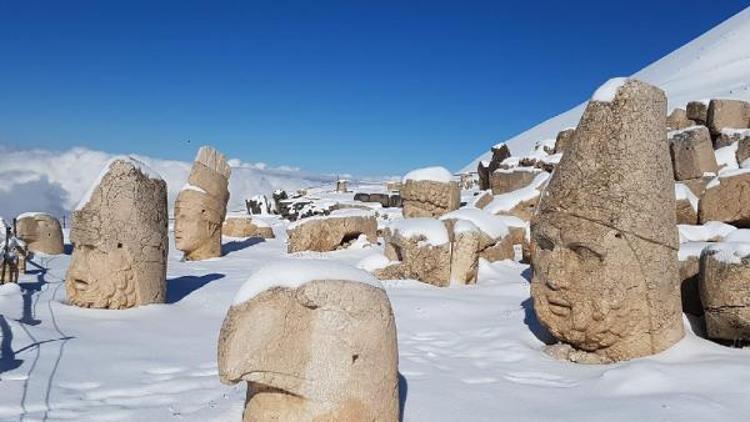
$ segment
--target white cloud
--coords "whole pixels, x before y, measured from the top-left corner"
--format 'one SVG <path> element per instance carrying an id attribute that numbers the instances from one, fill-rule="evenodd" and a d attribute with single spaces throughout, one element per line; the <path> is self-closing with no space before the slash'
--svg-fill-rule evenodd
<path id="1" fill-rule="evenodd" d="M 22 212 L 31 211 L 45 211 L 56 215 L 69 214 L 86 192 L 104 166 L 113 154 L 77 147 L 64 151 L 52 151 L 39 149 L 27 150 L 16 150 L 0 147 L 0 215 L 10 218 Z M 334 177 L 304 173 L 293 167 L 270 168 L 265 163 L 245 163 L 238 159 L 231 159 L 232 175 L 230 182 L 230 210 L 244 210 L 244 200 L 258 194 L 269 194 L 276 189 L 295 190 L 299 188 L 333 183 Z M 159 173 L 168 184 L 170 209 L 180 188 L 185 184 L 192 163 L 132 155 Z"/>

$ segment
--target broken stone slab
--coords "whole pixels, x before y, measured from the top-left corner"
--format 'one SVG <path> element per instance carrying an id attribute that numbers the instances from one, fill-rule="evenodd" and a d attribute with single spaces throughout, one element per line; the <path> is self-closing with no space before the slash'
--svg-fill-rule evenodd
<path id="1" fill-rule="evenodd" d="M 510 170 L 502 169 L 495 170 L 492 174 L 490 183 L 493 195 L 496 195 L 511 192 L 522 188 L 529 185 L 541 171 L 533 167 L 518 167 Z"/>
<path id="2" fill-rule="evenodd" d="M 275 238 L 272 227 L 262 220 L 253 217 L 245 214 L 228 214 L 222 227 L 222 234 L 225 236 L 240 238 L 255 237 L 260 237 L 266 239 L 270 239 Z"/>
<path id="3" fill-rule="evenodd" d="M 750 227 L 750 169 L 736 169 L 722 172 L 719 176 L 715 178 L 706 186 L 706 190 L 700 201 L 699 210 L 699 220 L 702 224 L 711 221 L 717 221 L 727 223 L 737 227 L 745 228 Z"/>
<path id="4" fill-rule="evenodd" d="M 413 171 L 407 174 L 404 178 L 401 194 L 403 205 L 403 214 L 405 218 L 426 217 L 436 217 L 459 208 L 460 202 L 460 190 L 457 182 L 452 180 L 452 174 L 442 167 L 432 167 Z"/>
<path id="5" fill-rule="evenodd" d="M 707 119 L 708 105 L 709 101 L 708 100 L 704 101 L 692 101 L 687 104 L 686 110 L 686 114 L 687 118 L 695 122 L 700 125 L 706 125 Z"/>
<path id="6" fill-rule="evenodd" d="M 746 129 L 750 123 L 750 104 L 744 101 L 738 100 L 716 99 L 712 99 L 709 105 L 707 113 L 707 125 L 712 135 L 716 137 L 725 129 Z"/>
<path id="7" fill-rule="evenodd" d="M 750 340 L 750 243 L 718 243 L 707 247 L 703 250 L 700 260 L 700 297 L 704 308 L 707 334 L 709 338 L 731 342 L 745 341 Z"/>
<path id="8" fill-rule="evenodd" d="M 704 126 L 692 126 L 685 129 L 669 132 L 668 137 L 670 144 L 670 153 L 672 160 L 674 172 L 674 178 L 679 181 L 693 179 L 702 177 L 706 173 L 713 173 L 717 172 L 718 168 L 710 135 L 708 129 Z"/>
<path id="9" fill-rule="evenodd" d="M 377 220 L 371 212 L 357 209 L 343 209 L 334 211 L 329 216 L 321 216 L 309 217 L 290 224 L 287 229 L 288 239 L 287 249 L 289 253 L 308 251 L 327 252 L 346 247 L 352 242 L 364 235 L 369 243 L 377 242 Z"/>
<path id="10" fill-rule="evenodd" d="M 669 115 L 667 118 L 667 127 L 672 130 L 677 130 L 687 128 L 696 125 L 696 122 L 691 120 L 687 117 L 687 113 L 686 110 L 679 108 L 675 108 Z"/>

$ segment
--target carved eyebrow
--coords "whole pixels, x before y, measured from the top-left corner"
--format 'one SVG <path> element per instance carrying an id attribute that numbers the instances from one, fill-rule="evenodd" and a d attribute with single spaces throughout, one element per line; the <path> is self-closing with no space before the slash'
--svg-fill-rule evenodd
<path id="1" fill-rule="evenodd" d="M 569 242 L 566 246 L 572 250 L 577 253 L 580 251 L 584 250 L 596 256 L 600 260 L 604 258 L 606 254 L 599 246 L 590 243 L 578 242 L 573 242 Z"/>

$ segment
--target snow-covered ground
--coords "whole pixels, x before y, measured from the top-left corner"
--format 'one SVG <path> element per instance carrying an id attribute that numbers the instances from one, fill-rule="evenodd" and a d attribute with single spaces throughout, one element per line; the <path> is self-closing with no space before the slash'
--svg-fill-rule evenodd
<path id="1" fill-rule="evenodd" d="M 750 100 L 750 19 L 750 8 L 748 8 L 677 50 L 634 74 L 633 77 L 658 86 L 666 92 L 669 100 L 669 108 L 684 107 L 689 101 L 716 98 L 730 98 Z M 558 132 L 566 128 L 576 126 L 587 104 L 584 103 L 501 143 L 507 143 L 513 155 L 523 155 L 530 151 L 536 142 L 544 139 L 555 138 Z M 491 152 L 486 152 L 467 165 L 462 171 L 467 172 L 476 171 L 478 161 L 491 159 Z"/>
<path id="2" fill-rule="evenodd" d="M 275 240 L 224 238 L 224 257 L 201 262 L 182 262 L 172 243 L 169 261 L 167 303 L 117 311 L 83 309 L 66 305 L 63 279 L 70 256 L 36 257 L 30 273 L 21 277 L 21 290 L 12 285 L 0 287 L 0 328 L 2 332 L 0 367 L 0 420 L 95 421 L 239 421 L 245 396 L 245 385 L 225 386 L 218 382 L 216 359 L 217 339 L 222 320 L 238 290 L 254 271 L 277 259 L 293 267 L 297 258 L 329 260 L 353 265 L 368 256 L 382 253 L 382 246 L 363 247 L 359 242 L 349 249 L 327 253 L 285 254 L 285 223 L 274 220 Z M 529 421 L 552 420 L 661 421 L 746 420 L 750 405 L 746 398 L 750 381 L 750 349 L 730 349 L 699 338 L 689 327 L 686 338 L 663 354 L 619 364 L 592 366 L 556 361 L 541 352 L 548 335 L 537 323 L 529 299 L 528 266 L 507 261 L 492 264 L 482 262 L 477 286 L 438 288 L 414 281 L 388 281 L 384 283 L 395 311 L 398 330 L 402 401 L 405 421 Z M 330 193 L 329 197 L 341 199 L 348 195 Z"/>

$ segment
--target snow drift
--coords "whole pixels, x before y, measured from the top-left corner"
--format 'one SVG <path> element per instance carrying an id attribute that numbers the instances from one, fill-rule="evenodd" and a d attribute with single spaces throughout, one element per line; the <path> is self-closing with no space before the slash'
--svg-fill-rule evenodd
<path id="1" fill-rule="evenodd" d="M 669 101 L 669 110 L 679 107 L 684 107 L 689 101 L 713 98 L 724 98 L 750 100 L 750 48 L 750 7 L 731 18 L 677 50 L 631 76 L 657 86 L 666 91 Z M 524 132 L 501 143 L 506 143 L 514 155 L 525 154 L 533 147 L 534 143 L 542 139 L 553 138 L 563 129 L 576 126 L 587 103 L 583 103 Z M 462 171 L 476 171 L 479 160 L 490 160 L 491 152 L 486 152 L 465 167 Z M 592 86 L 592 92 L 597 88 Z"/>

